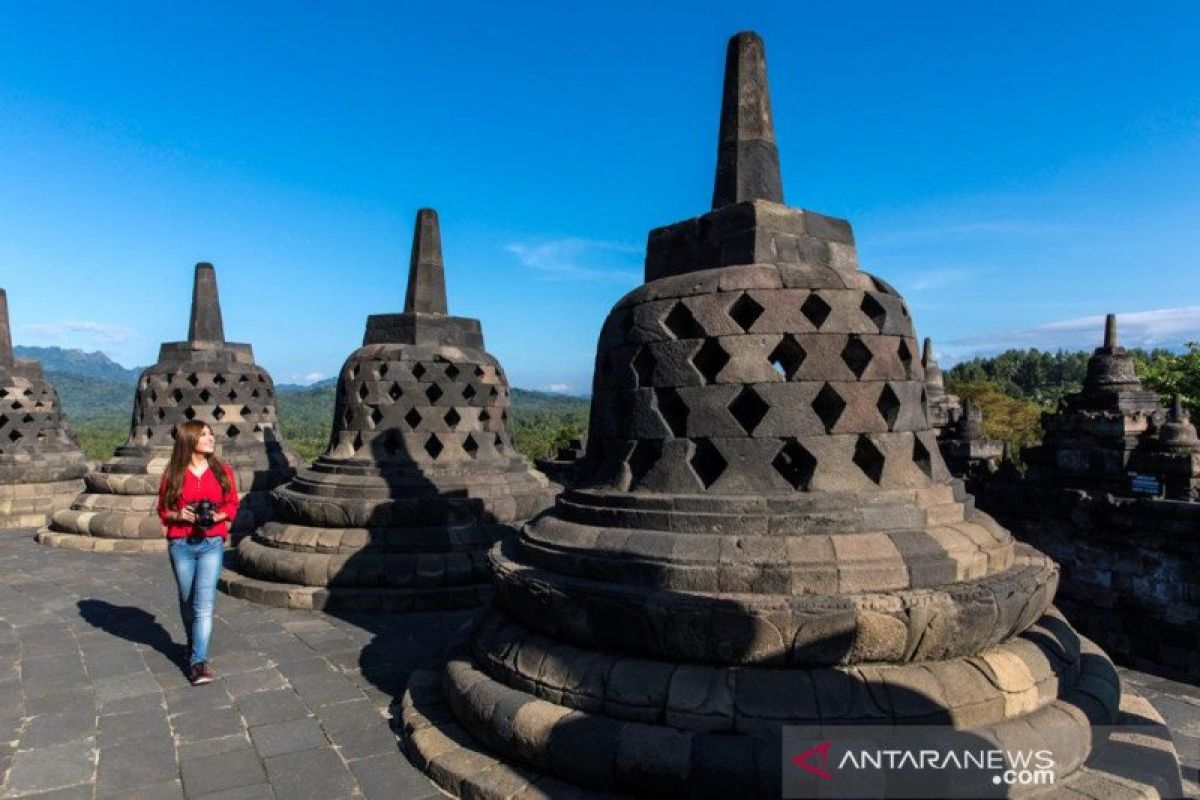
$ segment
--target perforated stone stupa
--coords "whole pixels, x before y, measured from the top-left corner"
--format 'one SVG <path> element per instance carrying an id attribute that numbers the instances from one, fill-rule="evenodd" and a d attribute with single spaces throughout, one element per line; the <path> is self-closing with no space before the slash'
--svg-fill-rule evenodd
<path id="1" fill-rule="evenodd" d="M 570 787 L 654 797 L 780 797 L 783 771 L 781 736 L 786 725 L 938 723 L 1025 747 L 1055 749 L 1058 792 L 1075 796 L 1135 797 L 1137 780 L 1107 781 L 1098 771 L 1108 744 L 1093 750 L 1091 725 L 1113 723 L 1126 706 L 1151 715 L 1148 705 L 1122 695 L 1112 663 L 1051 607 L 1059 568 L 983 515 L 945 468 L 925 408 L 917 340 L 905 301 L 884 281 L 859 270 L 848 222 L 783 205 L 762 41 L 744 32 L 729 42 L 713 211 L 649 233 L 645 283 L 616 303 L 599 336 L 585 474 L 554 506 L 491 551 L 497 602 L 451 653 L 442 672 L 415 672 L 404 700 L 403 723 L 409 753 L 443 788 L 459 797 L 572 796 Z M 978 798 L 997 791 L 990 781 L 966 792 Z"/>
<path id="2" fill-rule="evenodd" d="M 551 502 L 547 479 L 531 467 L 512 445 L 508 386 L 500 363 L 485 351 L 480 321 L 448 315 L 438 217 L 432 209 L 418 212 L 404 313 L 369 316 L 362 347 L 350 355 L 340 372 L 332 434 L 327 452 L 274 495 L 278 516 L 238 546 L 238 575 L 228 571 L 221 584 L 229 593 L 268 604 L 310 608 L 383 608 L 398 610 L 477 605 L 489 596 L 486 551 L 497 539 L 513 535 L 512 524 L 533 516 Z"/>
<path id="3" fill-rule="evenodd" d="M 77 497 L 69 509 L 54 513 L 51 525 L 38 533 L 38 541 L 54 546 L 105 551 L 165 550 L 165 533 L 154 509 L 162 474 L 169 459 L 177 425 L 190 420 L 206 421 L 215 432 L 219 456 L 233 468 L 242 502 L 232 528 L 233 536 L 245 535 L 271 514 L 268 491 L 293 475 L 298 458 L 278 436 L 275 389 L 270 375 L 255 363 L 251 345 L 225 341 L 215 271 L 210 263 L 196 265 L 190 320 L 187 341 L 162 343 L 157 361 L 139 376 L 128 440 L 99 469 L 85 475 L 86 491 Z"/>
<path id="4" fill-rule="evenodd" d="M 54 511 L 67 507 L 83 486 L 81 479 L 88 470 L 84 455 L 72 436 L 55 387 L 44 377 L 41 364 L 36 361 L 15 358 L 12 345 L 6 290 L 0 288 L 0 529 L 43 526 Z"/>

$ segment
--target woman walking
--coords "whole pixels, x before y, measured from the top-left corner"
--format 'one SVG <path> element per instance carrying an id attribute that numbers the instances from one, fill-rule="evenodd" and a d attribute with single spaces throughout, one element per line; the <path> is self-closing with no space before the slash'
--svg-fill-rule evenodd
<path id="1" fill-rule="evenodd" d="M 229 534 L 228 523 L 237 515 L 238 497 L 233 470 L 215 455 L 215 436 L 208 424 L 190 420 L 177 428 L 174 447 L 159 490 L 158 513 L 166 529 L 170 558 L 179 593 L 180 607 L 188 643 L 188 676 L 192 685 L 204 685 L 213 681 L 213 674 L 207 663 L 217 582 L 222 567 L 225 541 Z"/>

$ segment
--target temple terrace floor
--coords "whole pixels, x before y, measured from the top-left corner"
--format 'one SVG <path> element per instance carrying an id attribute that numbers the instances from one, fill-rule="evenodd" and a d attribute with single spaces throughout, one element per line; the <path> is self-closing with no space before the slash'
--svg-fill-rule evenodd
<path id="1" fill-rule="evenodd" d="M 217 600 L 212 663 L 219 679 L 208 687 L 190 688 L 180 670 L 182 633 L 167 556 L 99 554 L 38 546 L 29 531 L 2 531 L 0 539 L 0 798 L 418 798 L 442 796 L 405 758 L 392 725 L 409 672 L 434 666 L 443 643 L 471 617 L 468 612 L 336 615 L 262 607 L 222 595 Z M 1123 678 L 1137 685 L 1168 722 L 1184 757 L 1200 752 L 1200 688 L 1123 669 Z M 1199 797 L 1197 760 L 1183 768 L 1189 792 Z"/>

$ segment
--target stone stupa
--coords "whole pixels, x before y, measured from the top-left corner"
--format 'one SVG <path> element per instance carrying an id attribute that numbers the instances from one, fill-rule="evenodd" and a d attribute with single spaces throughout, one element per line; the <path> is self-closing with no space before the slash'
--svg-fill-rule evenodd
<path id="1" fill-rule="evenodd" d="M 327 452 L 274 493 L 276 517 L 240 544 L 234 571 L 227 570 L 220 583 L 227 593 L 262 603 L 303 608 L 416 610 L 477 605 L 490 596 L 485 552 L 493 543 L 514 533 L 512 526 L 544 509 L 552 501 L 548 481 L 512 446 L 508 384 L 499 362 L 485 351 L 480 321 L 448 315 L 438 216 L 431 208 L 418 211 L 404 312 L 369 316 L 362 347 L 350 355 L 340 372 L 331 438 Z"/>
<path id="2" fill-rule="evenodd" d="M 1119 344 L 1116 315 L 1108 314 L 1105 319 L 1104 340 L 1090 358 L 1081 390 L 1064 398 L 1058 412 L 1042 414 L 1043 440 L 1041 446 L 1028 450 L 1029 478 L 1049 480 L 1064 485 L 1123 494 L 1130 494 L 1129 462 L 1133 453 L 1149 439 L 1154 430 L 1167 417 L 1158 394 L 1143 387 L 1136 373 L 1132 355 Z"/>
<path id="3" fill-rule="evenodd" d="M 950 433 L 962 414 L 962 405 L 959 397 L 946 391 L 943 374 L 935 359 L 931 339 L 926 337 L 923 344 L 921 361 L 924 374 L 930 423 L 939 436 Z"/>
<path id="4" fill-rule="evenodd" d="M 215 271 L 210 263 L 196 265 L 188 338 L 182 342 L 163 342 L 157 362 L 139 375 L 129 436 L 110 459 L 85 477 L 86 489 L 68 508 L 54 514 L 50 525 L 38 532 L 38 541 L 52 546 L 101 551 L 165 551 L 165 533 L 155 509 L 162 474 L 169 460 L 177 425 L 194 419 L 210 424 L 216 436 L 218 455 L 233 468 L 242 504 L 231 527 L 233 538 L 246 534 L 271 515 L 268 491 L 292 476 L 298 458 L 278 436 L 275 389 L 270 375 L 255 363 L 251 345 L 225 341 Z"/>
<path id="5" fill-rule="evenodd" d="M 35 528 L 44 525 L 53 512 L 67 507 L 83 486 L 81 479 L 87 471 L 85 457 L 71 433 L 55 387 L 44 377 L 41 364 L 35 360 L 16 359 L 13 352 L 6 291 L 0 288 L 0 528 Z"/>
<path id="6" fill-rule="evenodd" d="M 1200 500 L 1200 437 L 1183 406 L 1180 396 L 1176 394 L 1164 420 L 1130 457 L 1128 465 L 1133 472 L 1157 476 L 1161 484 L 1163 496 L 1168 499 L 1195 502 Z"/>
<path id="7" fill-rule="evenodd" d="M 941 724 L 971 739 L 1055 750 L 1056 792 L 1075 797 L 1154 796 L 1129 775 L 1108 782 L 1100 763 L 1110 744 L 1091 727 L 1115 722 L 1125 707 L 1153 717 L 1149 704 L 1122 694 L 1113 664 L 1051 607 L 1059 568 L 982 514 L 945 468 L 922 399 L 924 384 L 912 319 L 903 300 L 887 283 L 859 269 L 848 222 L 784 205 L 761 39 L 745 32 L 729 41 L 713 211 L 649 233 L 644 283 L 617 302 L 600 332 L 584 475 L 554 506 L 490 552 L 497 601 L 450 651 L 443 670 L 414 672 L 402 709 L 406 751 L 444 790 L 459 797 L 576 796 L 579 789 L 651 797 L 777 798 L 789 765 L 785 726 Z M 1169 742 L 1147 751 L 1168 765 L 1161 780 L 1170 789 L 1180 781 Z M 984 797 L 997 790 L 991 781 L 962 785 L 965 796 Z"/>

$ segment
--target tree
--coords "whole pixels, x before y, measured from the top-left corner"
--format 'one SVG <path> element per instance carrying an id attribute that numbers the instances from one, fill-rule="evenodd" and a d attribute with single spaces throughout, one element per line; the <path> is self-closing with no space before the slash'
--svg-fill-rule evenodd
<path id="1" fill-rule="evenodd" d="M 1173 396 L 1177 393 L 1194 420 L 1200 412 L 1200 342 L 1188 342 L 1184 353 L 1176 354 L 1163 350 L 1156 350 L 1146 356 L 1135 360 L 1135 366 L 1145 388 L 1159 393 L 1165 403 L 1170 403 Z"/>
<path id="2" fill-rule="evenodd" d="M 1040 419 L 1044 407 L 1035 402 L 1010 396 L 995 384 L 986 380 L 961 382 L 951 381 L 947 388 L 964 400 L 969 399 L 973 405 L 982 411 L 985 435 L 989 438 L 1008 442 L 1016 450 L 1040 442 L 1042 434 Z"/>

